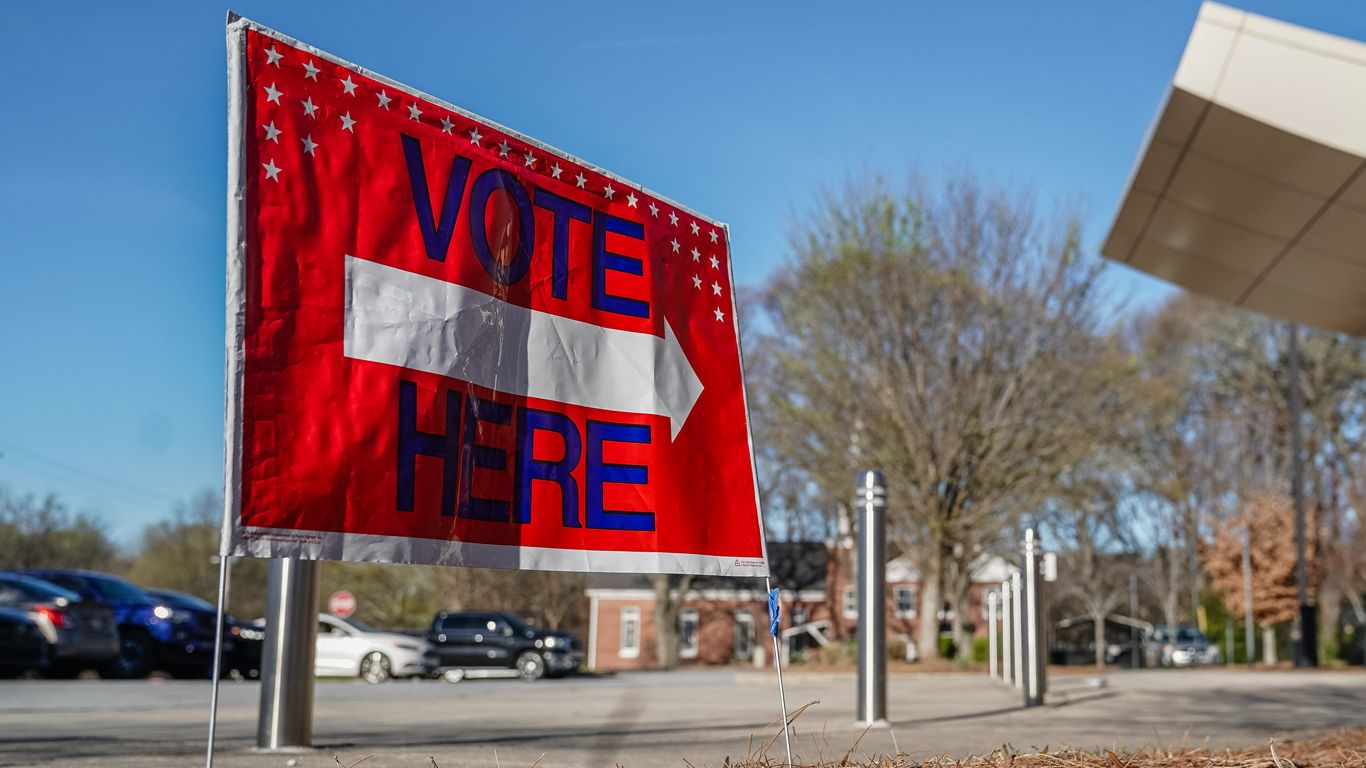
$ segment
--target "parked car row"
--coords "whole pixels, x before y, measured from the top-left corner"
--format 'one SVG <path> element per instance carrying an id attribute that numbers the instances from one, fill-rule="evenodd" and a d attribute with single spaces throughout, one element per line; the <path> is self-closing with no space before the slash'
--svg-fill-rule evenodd
<path id="1" fill-rule="evenodd" d="M 207 677 L 211 674 L 216 620 L 215 606 L 192 596 L 164 590 L 144 590 L 117 576 L 86 571 L 50 569 L 24 569 L 0 572 L 0 610 L 5 610 L 5 620 L 0 622 L 0 675 L 11 677 L 31 670 L 55 679 L 73 677 L 90 668 L 106 678 L 133 679 L 147 676 L 155 668 L 179 677 Z M 223 672 L 251 676 L 258 674 L 262 633 L 259 628 L 228 619 L 223 640 Z M 42 643 L 35 646 L 31 638 L 35 630 Z"/>
<path id="2" fill-rule="evenodd" d="M 86 670 L 95 670 L 102 678 L 139 679 L 158 669 L 177 677 L 202 678 L 211 674 L 217 616 L 215 606 L 198 597 L 170 590 L 143 589 L 120 577 L 87 571 L 51 569 L 0 570 L 0 677 L 12 677 L 31 671 L 54 678 L 73 677 Z M 498 612 L 443 612 L 436 614 L 428 630 L 409 634 L 378 631 L 354 619 L 319 614 L 314 673 L 319 676 L 358 677 L 374 684 L 401 677 L 443 677 L 454 682 L 467 676 L 508 676 L 531 680 L 574 673 L 582 665 L 583 649 L 579 639 L 569 634 L 538 629 L 512 615 Z M 264 620 L 248 623 L 226 616 L 223 639 L 223 674 L 258 677 L 265 634 Z"/>

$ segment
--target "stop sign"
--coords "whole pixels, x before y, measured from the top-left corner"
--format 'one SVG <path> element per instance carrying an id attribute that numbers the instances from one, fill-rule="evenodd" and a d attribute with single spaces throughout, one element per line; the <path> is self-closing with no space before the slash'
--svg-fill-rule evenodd
<path id="1" fill-rule="evenodd" d="M 346 618 L 352 615 L 356 609 L 356 599 L 354 595 L 348 591 L 342 590 L 334 593 L 329 597 L 328 604 L 328 612 L 331 614 L 340 618 Z"/>

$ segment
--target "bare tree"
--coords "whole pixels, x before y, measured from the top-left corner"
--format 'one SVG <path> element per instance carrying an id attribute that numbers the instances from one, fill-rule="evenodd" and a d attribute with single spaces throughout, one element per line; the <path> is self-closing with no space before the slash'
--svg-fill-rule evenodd
<path id="1" fill-rule="evenodd" d="M 848 495 L 854 473 L 849 450 L 857 423 L 861 462 L 887 471 L 892 532 L 902 550 L 915 553 L 922 577 L 920 651 L 927 658 L 938 654 L 937 614 L 946 599 L 957 616 L 968 616 L 964 590 L 946 581 L 951 573 L 966 574 L 979 550 L 1044 501 L 1057 477 L 1095 447 L 1095 422 L 1108 417 L 1108 398 L 1125 372 L 1096 326 L 1096 264 L 1081 257 L 1079 231 L 1074 217 L 1040 217 L 1029 198 L 959 177 L 936 190 L 915 183 L 902 195 L 876 181 L 828 198 L 794 237 L 794 262 L 769 285 L 767 305 L 780 389 L 769 401 L 773 420 L 786 428 L 778 446 L 826 509 L 837 509 Z"/>

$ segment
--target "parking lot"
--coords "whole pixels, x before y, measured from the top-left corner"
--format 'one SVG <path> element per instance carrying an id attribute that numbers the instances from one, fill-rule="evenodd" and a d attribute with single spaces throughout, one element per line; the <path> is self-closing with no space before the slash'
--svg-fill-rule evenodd
<path id="1" fill-rule="evenodd" d="M 334 754 L 348 765 L 370 754 L 364 766 L 428 766 L 433 755 L 441 766 L 530 766 L 539 759 L 542 766 L 648 766 L 719 765 L 725 756 L 746 755 L 753 735 L 777 717 L 777 692 L 770 675 L 751 671 L 711 670 L 538 681 L 393 682 L 372 686 L 360 682 L 321 681 L 316 685 L 315 750 L 288 756 L 253 753 L 259 687 L 254 683 L 224 683 L 217 765 L 250 768 L 295 765 L 335 768 Z M 1008 743 L 1023 751 L 1044 745 L 1090 747 L 1161 745 L 1252 745 L 1274 736 L 1302 735 L 1328 728 L 1366 724 L 1366 674 L 1359 672 L 1254 672 L 1215 670 L 1118 672 L 1100 690 L 1081 686 L 1082 678 L 1058 678 L 1048 706 L 1028 711 L 1019 707 L 1019 697 L 976 674 L 900 674 L 891 677 L 889 711 L 893 729 L 866 733 L 856 751 L 965 754 L 989 751 Z M 199 681 L 78 681 L 18 681 L 0 684 L 0 766 L 178 766 L 202 764 L 209 686 Z M 853 675 L 794 672 L 787 683 L 791 706 L 820 701 L 797 721 L 796 749 L 805 756 L 841 754 L 860 736 L 853 724 Z"/>

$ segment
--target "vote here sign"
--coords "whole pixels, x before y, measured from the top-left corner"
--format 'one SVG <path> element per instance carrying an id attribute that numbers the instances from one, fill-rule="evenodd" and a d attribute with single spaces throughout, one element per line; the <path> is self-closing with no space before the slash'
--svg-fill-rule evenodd
<path id="1" fill-rule="evenodd" d="M 680 572 L 753 576 L 767 573 L 737 335 L 730 249 L 725 226 L 582 160 L 246 20 L 234 18 L 228 23 L 230 127 L 225 548 L 233 554 L 587 571 Z"/>

